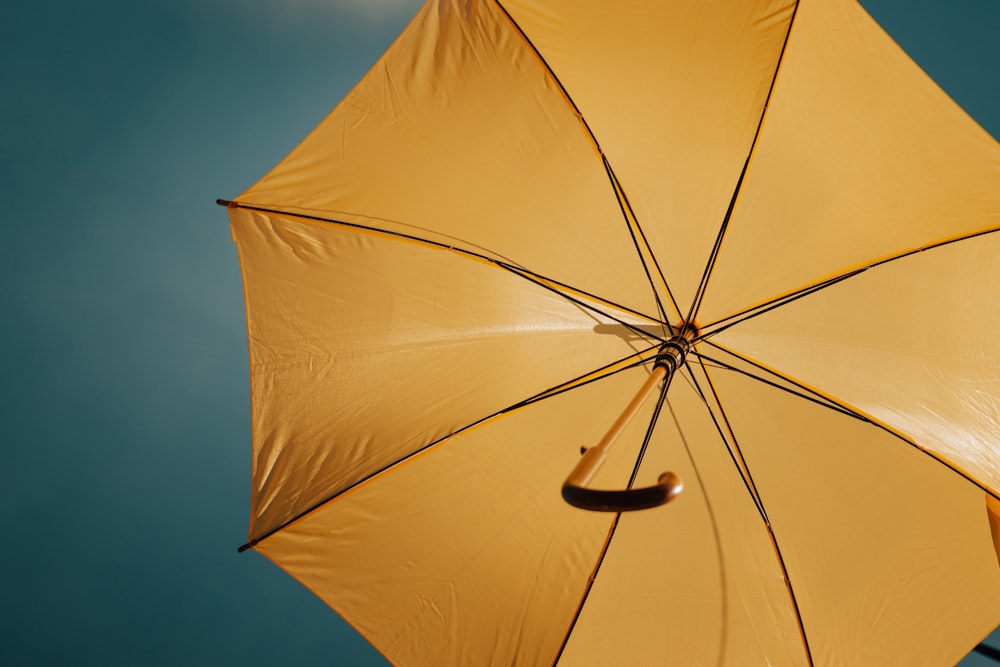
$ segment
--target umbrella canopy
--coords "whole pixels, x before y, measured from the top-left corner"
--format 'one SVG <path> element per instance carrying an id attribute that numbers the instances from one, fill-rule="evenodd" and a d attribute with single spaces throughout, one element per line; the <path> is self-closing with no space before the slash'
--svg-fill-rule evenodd
<path id="1" fill-rule="evenodd" d="M 1000 146 L 934 85 L 853 0 L 746 0 L 721 2 L 431 0 L 360 84 L 285 160 L 228 206 L 246 289 L 253 411 L 253 480 L 249 542 L 335 609 L 391 661 L 401 664 L 575 664 L 824 665 L 953 664 L 1000 621 L 1000 574 L 996 544 L 1000 467 L 1000 202 Z M 558 491 L 585 447 L 599 441 L 663 357 L 666 341 L 680 350 L 665 400 L 640 403 L 592 484 L 605 489 L 653 486 L 666 469 L 683 480 L 685 490 L 666 507 L 631 513 L 586 511 L 563 502 Z"/>

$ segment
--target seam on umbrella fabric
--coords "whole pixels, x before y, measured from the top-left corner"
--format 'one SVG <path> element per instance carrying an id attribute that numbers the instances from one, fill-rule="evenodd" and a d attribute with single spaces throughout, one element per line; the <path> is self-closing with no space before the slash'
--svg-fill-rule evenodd
<path id="1" fill-rule="evenodd" d="M 602 367 L 588 372 L 515 403 L 470 423 L 441 438 L 427 444 L 340 490 L 303 511 L 276 527 L 238 547 L 240 553 L 253 548 L 264 540 L 350 492 L 356 490 L 377 477 L 426 453 L 456 436 L 488 422 L 544 400 L 548 399 L 653 361 L 656 357 L 652 354 L 659 346 L 652 347 L 614 361 Z M 635 358 L 635 362 L 626 363 Z"/>
<path id="2" fill-rule="evenodd" d="M 741 322 L 751 319 L 790 302 L 821 290 L 858 275 L 868 270 L 915 255 L 960 242 L 999 232 L 1000 225 L 936 241 L 892 255 L 875 260 L 863 265 L 847 268 L 832 277 L 802 287 L 793 291 L 727 316 L 706 325 L 702 329 L 703 333 L 696 340 L 707 338 Z M 726 322 L 735 318 L 740 318 L 732 322 Z M 723 326 L 718 325 L 725 322 Z"/>
<path id="3" fill-rule="evenodd" d="M 864 421 L 894 436 L 903 442 L 937 462 L 969 482 L 988 495 L 1000 501 L 1000 495 L 976 480 L 969 474 L 932 451 L 920 446 L 917 442 L 878 419 L 868 414 L 830 396 L 793 378 L 768 367 L 761 363 L 734 351 L 713 341 L 703 341 L 717 348 L 756 367 L 820 397 L 827 401 L 859 416 Z"/>
<path id="4" fill-rule="evenodd" d="M 745 469 L 749 482 L 752 487 L 761 511 L 766 529 L 782 572 L 787 591 L 791 601 L 808 663 L 812 667 L 814 663 L 809 642 L 801 612 L 791 581 L 791 577 L 784 559 L 776 534 L 764 508 L 764 501 L 758 492 L 747 462 L 738 444 L 738 440 L 712 381 L 708 369 L 701 364 L 721 415 L 732 438 L 733 444 Z"/>
<path id="5" fill-rule="evenodd" d="M 778 56 L 775 69 L 752 142 L 725 215 L 714 244 L 693 301 L 685 321 L 690 322 L 695 321 L 722 243 L 733 213 L 760 136 L 767 114 L 768 107 L 783 63 L 785 54 L 795 22 L 799 4 L 796 0 L 790 19 L 784 42 Z"/>
<path id="6" fill-rule="evenodd" d="M 561 297 L 578 307 L 603 316 L 619 324 L 648 342 L 652 339 L 662 344 L 663 339 L 658 336 L 572 296 L 554 286 L 562 287 L 663 326 L 664 323 L 568 285 L 517 266 L 477 253 L 419 237 L 357 224 L 321 218 L 317 216 L 306 216 L 234 202 L 226 202 L 227 207 L 238 208 L 281 216 L 290 221 L 316 225 L 327 224 L 406 240 L 441 250 L 450 250 L 456 253 L 505 270 Z M 390 464 L 362 480 L 307 509 L 259 537 L 248 536 L 248 541 L 237 549 L 240 553 L 252 548 L 262 540 L 294 522 L 348 490 L 409 458 L 405 457 Z M 540 399 L 539 394 L 465 426 L 456 433 L 499 415 Z M 438 442 L 432 442 L 408 456 L 418 455 L 424 449 L 434 446 Z M 550 393 L 559 386 L 545 390 L 542 394 L 556 395 L 562 391 Z M 596 371 L 590 371 L 583 376 L 591 375 Z"/>
<path id="7" fill-rule="evenodd" d="M 646 237 L 625 193 L 624 189 L 596 136 L 580 109 L 548 62 L 499 0 L 494 0 L 494 3 L 526 45 L 535 56 L 544 70 L 560 90 L 564 98 L 575 114 L 597 153 L 600 157 L 607 173 L 615 196 L 632 239 L 658 308 L 664 320 L 668 319 L 648 266 L 636 237 L 636 231 L 631 228 L 633 222 L 648 251 L 675 310 L 680 314 L 680 310 L 671 293 L 657 261 L 646 241 Z"/>
<path id="8" fill-rule="evenodd" d="M 733 464 L 741 478 L 747 491 L 757 508 L 762 520 L 770 526 L 770 520 L 764 508 L 762 499 L 750 472 L 749 467 L 739 447 L 733 430 L 722 406 L 714 385 L 704 364 L 699 357 L 699 364 L 706 379 L 715 404 L 721 414 L 717 417 L 705 392 L 698 381 L 693 371 L 689 369 L 697 391 L 716 428 L 719 435 L 728 452 Z M 720 418 L 725 425 L 725 430 L 719 420 Z M 725 436 L 728 430 L 729 437 Z"/>
<path id="9" fill-rule="evenodd" d="M 555 285 L 607 306 L 656 324 L 662 324 L 661 320 L 586 291 L 511 263 L 463 248 L 405 233 L 318 216 L 290 212 L 249 204 L 234 202 L 233 207 L 281 216 L 293 221 L 317 225 L 331 225 L 408 241 L 451 252 L 503 269 L 527 279 L 532 278 L 534 283 L 540 280 L 549 285 Z M 589 304 L 576 300 L 566 292 L 549 287 L 554 291 L 570 301 L 615 321 L 633 330 L 641 336 L 654 338 L 661 341 L 665 339 L 646 332 Z"/>

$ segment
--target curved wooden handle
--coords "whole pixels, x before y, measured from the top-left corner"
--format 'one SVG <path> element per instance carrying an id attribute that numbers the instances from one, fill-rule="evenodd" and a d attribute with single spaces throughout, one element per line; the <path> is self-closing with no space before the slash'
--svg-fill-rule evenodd
<path id="1" fill-rule="evenodd" d="M 587 487 L 605 460 L 607 451 L 641 408 L 644 403 L 662 382 L 662 392 L 666 392 L 674 373 L 683 363 L 689 344 L 688 337 L 679 335 L 666 342 L 660 349 L 650 375 L 599 443 L 593 448 L 583 450 L 583 455 L 562 486 L 562 495 L 565 501 L 578 508 L 595 511 L 621 512 L 652 508 L 665 504 L 678 495 L 683 489 L 683 484 L 678 476 L 670 471 L 661 474 L 656 485 L 634 489 L 612 490 L 591 489 Z"/>
<path id="2" fill-rule="evenodd" d="M 586 488 L 566 482 L 562 488 L 562 496 L 566 502 L 578 508 L 593 511 L 620 512 L 647 509 L 666 504 L 683 490 L 683 483 L 674 472 L 664 472 L 659 476 L 657 485 L 633 489 L 619 490 L 603 490 Z"/>

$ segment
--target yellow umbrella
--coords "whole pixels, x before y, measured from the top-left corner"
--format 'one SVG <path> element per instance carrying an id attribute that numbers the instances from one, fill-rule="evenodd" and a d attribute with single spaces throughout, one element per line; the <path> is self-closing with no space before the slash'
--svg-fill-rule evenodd
<path id="1" fill-rule="evenodd" d="M 752 0 L 701 2 L 526 0 L 431 0 L 358 86 L 283 162 L 228 206 L 247 296 L 253 418 L 253 490 L 249 543 L 325 600 L 394 664 L 786 665 L 953 664 L 1000 621 L 997 535 L 1000 500 L 1000 211 L 1000 146 L 938 89 L 853 0 Z"/>

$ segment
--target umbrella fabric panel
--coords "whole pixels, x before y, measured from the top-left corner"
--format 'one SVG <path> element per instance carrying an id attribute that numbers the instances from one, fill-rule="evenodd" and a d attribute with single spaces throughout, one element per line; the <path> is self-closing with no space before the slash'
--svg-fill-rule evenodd
<path id="1" fill-rule="evenodd" d="M 1000 145 L 936 86 L 853 0 L 800 3 L 757 145 L 698 318 L 703 325 L 887 257 L 945 240 L 1000 226 Z"/>
<path id="2" fill-rule="evenodd" d="M 875 426 L 730 371 L 709 370 L 730 424 L 755 480 L 786 563 L 816 665 L 954 664 L 1000 621 L 1000 579 L 980 489 L 895 436 Z"/>
<path id="3" fill-rule="evenodd" d="M 637 343 L 624 334 L 625 327 L 497 266 L 455 252 L 406 240 L 337 226 L 231 208 L 233 232 L 240 254 L 248 305 L 254 454 L 251 539 L 256 539 L 375 472 L 464 427 L 542 391 L 634 353 Z"/>
<path id="4" fill-rule="evenodd" d="M 848 280 L 739 324 L 711 339 L 799 381 L 875 419 L 1000 494 L 1000 365 L 1000 303 L 995 296 L 1000 290 L 1000 235 L 990 234 L 927 250 L 871 269 Z"/>
<path id="5" fill-rule="evenodd" d="M 559 652 L 609 534 L 614 515 L 582 511 L 565 504 L 558 492 L 562 480 L 579 458 L 579 445 L 596 442 L 621 408 L 629 391 L 648 375 L 645 369 L 632 369 L 509 413 L 462 433 L 378 475 L 261 542 L 257 548 L 317 594 L 397 664 L 460 665 L 552 664 Z M 599 486 L 623 486 L 628 479 L 645 423 L 639 418 L 629 428 L 618 456 L 611 457 L 595 483 Z"/>
<path id="6" fill-rule="evenodd" d="M 987 513 L 990 524 L 991 534 L 999 565 L 1000 563 L 1000 500 L 990 495 L 986 495 Z"/>
<path id="7" fill-rule="evenodd" d="M 705 404 L 686 375 L 675 378 L 636 482 L 640 486 L 653 483 L 663 470 L 675 471 L 684 482 L 684 491 L 664 509 L 623 514 L 559 665 L 611 665 L 805 665 L 809 664 L 789 590 L 765 524 L 743 483 Z"/>
<path id="8" fill-rule="evenodd" d="M 427 4 L 395 44 L 345 100 L 276 168 L 236 200 L 242 204 L 363 224 L 426 238 L 509 262 L 656 317 L 655 301 L 607 171 L 589 135 L 558 86 L 509 20 L 494 3 L 444 0 Z"/>
<path id="9" fill-rule="evenodd" d="M 793 12 L 794 0 L 715 0 L 707 2 L 653 2 L 633 0 L 610 2 L 575 2 L 563 0 L 502 0 L 502 4 L 563 84 L 612 165 L 672 291 L 686 314 L 751 148 Z"/>

